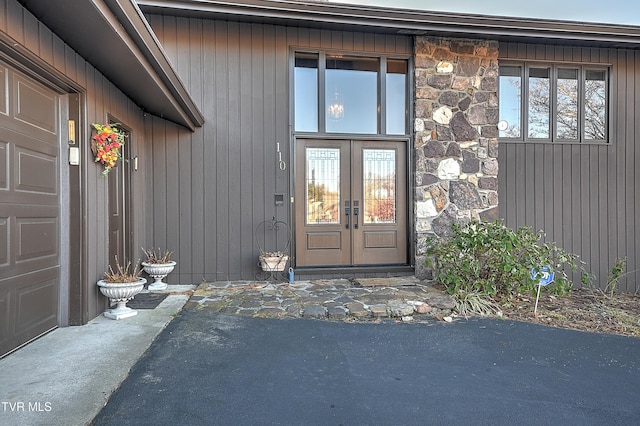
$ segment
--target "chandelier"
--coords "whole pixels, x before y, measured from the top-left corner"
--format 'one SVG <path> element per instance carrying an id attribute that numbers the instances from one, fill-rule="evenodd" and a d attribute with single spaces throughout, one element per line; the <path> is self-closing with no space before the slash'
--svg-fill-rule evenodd
<path id="1" fill-rule="evenodd" d="M 336 89 L 332 98 L 328 106 L 328 113 L 331 118 L 335 120 L 341 119 L 344 114 L 344 104 L 342 98 L 339 93 L 337 89 Z"/>

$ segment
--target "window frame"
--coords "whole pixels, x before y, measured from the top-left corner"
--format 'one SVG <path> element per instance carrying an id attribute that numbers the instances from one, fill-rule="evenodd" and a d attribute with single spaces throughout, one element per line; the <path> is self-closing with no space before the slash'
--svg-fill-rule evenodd
<path id="1" fill-rule="evenodd" d="M 356 136 L 372 138 L 405 138 L 411 135 L 412 127 L 411 122 L 412 118 L 413 86 L 413 61 L 410 55 L 383 54 L 372 52 L 359 52 L 336 50 L 325 50 L 293 47 L 290 51 L 290 64 L 291 68 L 290 93 L 291 106 L 290 111 L 290 121 L 293 134 L 301 136 L 325 136 L 332 137 L 346 135 L 350 137 Z M 326 56 L 340 56 L 373 59 L 378 61 L 379 69 L 377 77 L 377 86 L 378 92 L 377 96 L 376 133 L 351 133 L 327 132 L 326 123 L 327 118 L 326 91 Z M 297 53 L 318 55 L 318 79 L 317 83 L 318 97 L 318 115 L 317 132 L 303 131 L 296 130 L 295 103 L 295 61 Z M 406 61 L 407 67 L 405 78 L 404 133 L 387 133 L 387 64 L 388 60 L 397 60 Z"/>
<path id="2" fill-rule="evenodd" d="M 611 143 L 613 126 L 611 117 L 613 117 L 612 108 L 613 102 L 612 97 L 614 93 L 612 89 L 612 64 L 575 62 L 528 60 L 507 60 L 501 59 L 498 67 L 519 67 L 521 83 L 520 92 L 520 137 L 498 136 L 501 142 L 557 144 L 595 144 L 602 145 Z M 550 73 L 549 82 L 550 91 L 549 122 L 550 138 L 535 138 L 529 136 L 529 72 L 530 68 L 548 68 Z M 578 69 L 578 137 L 574 139 L 561 138 L 557 135 L 558 127 L 558 77 L 560 69 Z M 585 87 L 587 71 L 603 71 L 605 78 L 605 122 L 604 129 L 605 139 L 586 139 L 585 134 L 586 113 L 585 102 Z M 498 83 L 498 98 L 501 103 L 500 85 Z"/>

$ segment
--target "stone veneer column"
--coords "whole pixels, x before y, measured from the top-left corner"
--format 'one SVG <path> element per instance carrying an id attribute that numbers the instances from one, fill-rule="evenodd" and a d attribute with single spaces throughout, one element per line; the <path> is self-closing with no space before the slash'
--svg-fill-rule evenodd
<path id="1" fill-rule="evenodd" d="M 473 219 L 494 220 L 498 218 L 498 143 L 497 139 L 498 103 L 497 89 L 498 83 L 498 43 L 493 41 L 431 37 L 417 37 L 415 45 L 415 183 L 415 201 L 416 277 L 429 278 L 432 272 L 425 267 L 425 241 L 428 236 L 446 237 L 451 234 L 451 225 Z"/>

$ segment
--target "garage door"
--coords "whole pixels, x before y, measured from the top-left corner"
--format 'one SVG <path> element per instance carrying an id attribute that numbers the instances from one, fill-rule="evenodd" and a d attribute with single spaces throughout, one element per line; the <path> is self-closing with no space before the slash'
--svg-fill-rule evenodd
<path id="1" fill-rule="evenodd" d="M 57 326 L 59 300 L 59 252 L 60 242 L 59 213 L 60 197 L 59 178 L 58 95 L 54 92 L 4 64 L 0 63 L 0 152 L 0 356 Z"/>

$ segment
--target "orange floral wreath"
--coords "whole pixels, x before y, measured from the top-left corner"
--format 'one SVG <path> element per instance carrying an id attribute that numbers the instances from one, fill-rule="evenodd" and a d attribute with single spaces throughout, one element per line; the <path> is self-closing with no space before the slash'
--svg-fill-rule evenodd
<path id="1" fill-rule="evenodd" d="M 95 157 L 94 161 L 99 162 L 104 165 L 105 169 L 101 174 L 107 175 L 116 164 L 117 160 L 122 158 L 120 149 L 124 144 L 124 134 L 117 126 L 117 124 L 92 124 L 94 131 L 91 144 L 93 153 Z"/>

